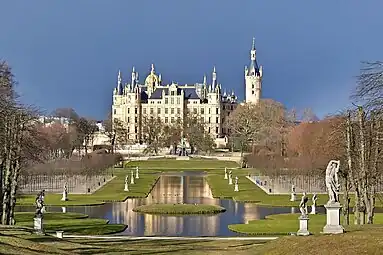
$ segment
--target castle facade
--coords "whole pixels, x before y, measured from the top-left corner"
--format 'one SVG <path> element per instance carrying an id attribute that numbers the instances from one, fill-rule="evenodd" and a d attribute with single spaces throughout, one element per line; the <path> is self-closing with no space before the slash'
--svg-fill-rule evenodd
<path id="1" fill-rule="evenodd" d="M 211 81 L 209 83 L 206 76 L 203 77 L 203 81 L 199 83 L 182 85 L 177 83 L 165 84 L 163 83 L 161 74 L 156 73 L 154 64 L 152 64 L 150 72 L 146 77 L 142 84 L 139 79 L 139 73 L 133 68 L 130 81 L 123 83 L 121 71 L 118 71 L 117 84 L 113 92 L 112 119 L 118 119 L 126 125 L 128 136 L 128 140 L 132 142 L 140 142 L 142 135 L 142 125 L 144 116 L 151 116 L 161 118 L 165 125 L 170 125 L 178 120 L 183 120 L 189 114 L 198 115 L 205 124 L 207 131 L 215 138 L 221 138 L 231 133 L 227 125 L 230 114 L 236 107 L 238 103 L 238 99 L 234 92 L 228 93 L 222 90 L 222 85 L 218 82 L 216 68 L 214 67 L 212 73 Z M 262 81 L 262 66 L 258 67 L 256 56 L 254 38 L 250 54 L 250 65 L 245 67 L 245 103 L 258 103 L 261 97 Z"/>

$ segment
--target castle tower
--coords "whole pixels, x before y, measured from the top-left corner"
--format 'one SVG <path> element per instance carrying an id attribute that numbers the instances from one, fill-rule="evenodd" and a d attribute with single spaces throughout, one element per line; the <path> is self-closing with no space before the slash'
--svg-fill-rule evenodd
<path id="1" fill-rule="evenodd" d="M 249 67 L 245 66 L 245 102 L 248 103 L 253 103 L 257 104 L 259 101 L 261 96 L 262 84 L 262 66 L 258 67 L 258 63 L 257 62 L 256 57 L 255 38 L 253 38 L 252 49 L 251 47 L 250 56 L 250 65 Z"/>

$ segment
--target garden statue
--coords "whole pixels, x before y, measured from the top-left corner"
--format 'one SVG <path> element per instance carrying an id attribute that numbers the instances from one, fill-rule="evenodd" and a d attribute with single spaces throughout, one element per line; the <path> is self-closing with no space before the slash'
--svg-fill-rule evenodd
<path id="1" fill-rule="evenodd" d="M 129 191 L 128 185 L 129 179 L 129 175 L 127 175 L 125 179 L 125 184 L 124 191 Z"/>
<path id="2" fill-rule="evenodd" d="M 67 196 L 68 194 L 67 189 L 67 185 L 65 182 L 64 187 L 63 194 L 62 195 L 62 199 L 60 200 L 64 201 L 67 201 L 68 200 Z"/>
<path id="3" fill-rule="evenodd" d="M 339 192 L 340 184 L 339 185 L 338 174 L 340 165 L 340 161 L 335 160 L 331 160 L 328 164 L 328 165 L 326 169 L 326 173 L 325 182 L 329 197 L 328 204 L 338 203 L 339 201 L 339 195 L 338 197 Z"/>
<path id="4" fill-rule="evenodd" d="M 290 201 L 294 202 L 296 199 L 295 185 L 292 185 L 291 190 L 291 196 Z"/>
<path id="5" fill-rule="evenodd" d="M 311 214 L 316 214 L 316 207 L 317 195 L 318 194 L 314 193 L 312 199 L 312 207 L 310 215 Z"/>
<path id="6" fill-rule="evenodd" d="M 136 179 L 139 179 L 139 168 L 140 167 L 136 166 Z"/>
<path id="7" fill-rule="evenodd" d="M 38 218 L 42 218 L 44 211 L 45 213 L 44 198 L 44 189 L 42 192 L 38 193 L 36 198 L 35 200 L 36 208 L 35 217 Z"/>
<path id="8" fill-rule="evenodd" d="M 299 205 L 301 214 L 301 216 L 307 216 L 308 214 L 307 206 L 308 198 L 306 195 L 305 191 L 302 196 L 301 201 Z"/>
<path id="9" fill-rule="evenodd" d="M 130 184 L 134 184 L 134 173 L 132 169 L 131 171 L 131 180 Z"/>
<path id="10" fill-rule="evenodd" d="M 226 166 L 225 168 L 225 172 L 224 179 L 228 179 L 227 170 Z"/>

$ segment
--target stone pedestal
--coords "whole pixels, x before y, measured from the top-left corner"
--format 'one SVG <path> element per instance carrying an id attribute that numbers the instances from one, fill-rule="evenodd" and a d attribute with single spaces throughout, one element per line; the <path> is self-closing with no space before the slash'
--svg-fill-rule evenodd
<path id="1" fill-rule="evenodd" d="M 136 170 L 136 174 L 135 178 L 138 179 L 139 179 L 139 172 L 137 168 Z"/>
<path id="2" fill-rule="evenodd" d="M 344 229 L 342 225 L 340 223 L 340 210 L 342 207 L 339 202 L 335 203 L 328 203 L 325 205 L 327 218 L 327 223 L 325 227 L 323 229 L 323 233 L 328 234 L 337 234 L 344 233 Z"/>
<path id="3" fill-rule="evenodd" d="M 129 191 L 128 184 L 129 183 L 125 183 L 124 191 Z"/>
<path id="4" fill-rule="evenodd" d="M 66 213 L 66 207 L 62 207 L 62 213 Z"/>
<path id="5" fill-rule="evenodd" d="M 179 156 L 175 158 L 177 159 L 175 160 L 190 160 L 189 156 Z"/>
<path id="6" fill-rule="evenodd" d="M 238 184 L 235 184 L 234 191 L 236 192 L 240 191 L 239 190 Z"/>
<path id="7" fill-rule="evenodd" d="M 310 232 L 308 230 L 308 223 L 309 219 L 308 216 L 301 216 L 297 219 L 299 219 L 299 229 L 297 233 L 297 235 L 302 236 L 306 236 L 310 235 Z"/>
<path id="8" fill-rule="evenodd" d="M 230 175 L 229 178 L 229 185 L 232 185 L 233 183 L 233 181 Z"/>
<path id="9" fill-rule="evenodd" d="M 63 191 L 62 197 L 61 201 L 67 201 L 68 200 L 67 196 L 67 192 L 65 191 Z"/>
<path id="10" fill-rule="evenodd" d="M 310 214 L 316 214 L 316 206 L 314 205 L 312 205 Z"/>
<path id="11" fill-rule="evenodd" d="M 64 231 L 56 231 L 56 235 L 58 239 L 59 238 L 62 239 L 63 237 L 63 235 Z"/>
<path id="12" fill-rule="evenodd" d="M 292 202 L 296 201 L 296 194 L 295 193 L 291 193 L 291 196 L 290 201 L 292 201 Z"/>
<path id="13" fill-rule="evenodd" d="M 228 175 L 225 171 L 224 179 L 228 179 Z"/>
<path id="14" fill-rule="evenodd" d="M 34 229 L 37 234 L 44 234 L 43 225 L 43 218 L 39 217 L 35 217 L 34 220 Z"/>

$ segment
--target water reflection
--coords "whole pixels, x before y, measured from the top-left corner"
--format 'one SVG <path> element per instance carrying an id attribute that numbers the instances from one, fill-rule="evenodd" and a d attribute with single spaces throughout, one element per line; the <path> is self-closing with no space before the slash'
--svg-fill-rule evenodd
<path id="1" fill-rule="evenodd" d="M 272 214 L 289 213 L 293 210 L 289 207 L 262 207 L 251 204 L 238 203 L 231 200 L 225 200 L 213 199 L 211 191 L 207 182 L 203 176 L 199 173 L 193 172 L 193 174 L 185 173 L 181 174 L 177 173 L 162 176 L 148 197 L 144 199 L 129 199 L 125 202 L 119 203 L 110 203 L 99 206 L 76 206 L 63 208 L 61 207 L 48 207 L 47 211 L 68 212 L 77 212 L 86 214 L 93 218 L 102 218 L 107 219 L 111 223 L 124 224 L 128 225 L 128 229 L 118 235 L 151 236 L 159 235 L 164 236 L 234 236 L 238 235 L 227 228 L 228 224 L 246 223 L 250 220 L 261 219 L 268 215 Z M 219 205 L 226 208 L 226 212 L 215 215 L 175 216 L 152 215 L 135 213 L 131 210 L 138 206 L 153 203 L 198 203 Z M 17 211 L 34 211 L 34 207 L 18 207 Z M 323 208 L 318 208 L 318 212 L 323 212 Z"/>

